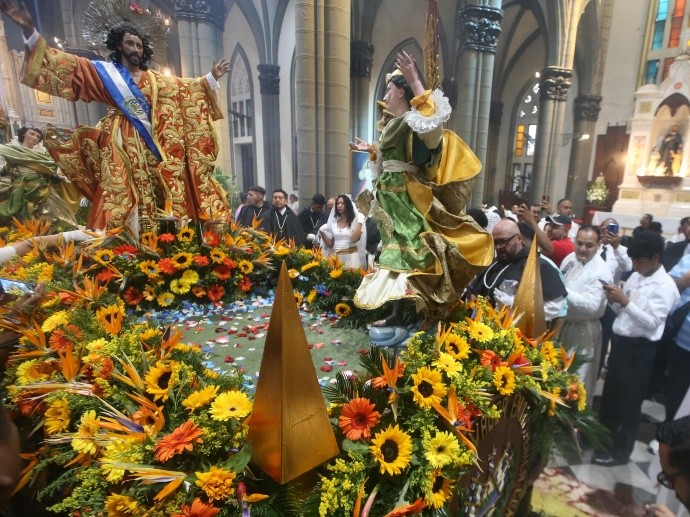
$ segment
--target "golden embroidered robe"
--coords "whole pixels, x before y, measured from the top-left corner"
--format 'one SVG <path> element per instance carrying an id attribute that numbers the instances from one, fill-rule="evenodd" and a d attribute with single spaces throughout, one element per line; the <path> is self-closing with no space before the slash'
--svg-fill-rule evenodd
<path id="1" fill-rule="evenodd" d="M 216 96 L 205 78 L 187 79 L 165 76 L 149 70 L 142 75 L 138 86 L 151 105 L 151 118 L 153 138 L 162 157 L 159 161 L 109 95 L 91 61 L 50 47 L 42 37 L 27 58 L 22 82 L 32 88 L 70 100 L 97 101 L 109 105 L 108 114 L 94 127 L 79 126 L 74 132 L 71 141 L 46 141 L 45 146 L 64 173 L 92 203 L 87 225 L 94 228 L 118 227 L 130 222 L 131 217 L 138 216 L 142 222 L 158 217 L 160 209 L 171 209 L 175 216 L 187 216 L 194 220 L 201 218 L 221 219 L 226 217 L 229 209 L 225 192 L 213 177 L 214 162 L 217 155 L 217 139 L 212 122 L 223 117 Z"/>

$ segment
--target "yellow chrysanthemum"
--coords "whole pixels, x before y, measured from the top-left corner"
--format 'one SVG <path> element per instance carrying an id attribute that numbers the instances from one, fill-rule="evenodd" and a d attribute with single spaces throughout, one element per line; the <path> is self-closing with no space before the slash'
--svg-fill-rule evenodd
<path id="1" fill-rule="evenodd" d="M 234 494 L 234 488 L 233 484 L 236 477 L 234 472 L 221 468 L 212 465 L 208 472 L 195 472 L 197 479 L 195 483 L 207 496 L 212 501 L 219 500 L 223 500 Z"/>
<path id="2" fill-rule="evenodd" d="M 461 363 L 455 359 L 456 358 L 452 355 L 444 352 L 440 352 L 438 358 L 433 361 L 432 365 L 439 370 L 443 371 L 450 377 L 457 377 L 463 368 Z"/>
<path id="3" fill-rule="evenodd" d="M 240 271 L 241 272 L 246 275 L 251 274 L 254 270 L 254 266 L 250 261 L 244 260 L 240 260 L 237 265 L 237 266 Z"/>
<path id="4" fill-rule="evenodd" d="M 138 504 L 136 500 L 130 497 L 118 494 L 111 494 L 106 500 L 107 517 L 127 517 L 139 515 Z"/>
<path id="5" fill-rule="evenodd" d="M 171 305 L 174 301 L 175 299 L 174 295 L 170 292 L 164 292 L 159 295 L 158 295 L 156 299 L 158 304 L 162 307 L 167 307 Z"/>
<path id="6" fill-rule="evenodd" d="M 171 259 L 176 269 L 186 269 L 190 267 L 193 262 L 193 257 L 192 253 L 184 252 L 180 252 L 174 255 L 173 255 Z"/>
<path id="7" fill-rule="evenodd" d="M 171 390 L 176 387 L 179 381 L 178 375 L 182 365 L 176 362 L 172 361 L 166 363 L 160 362 L 151 367 L 145 376 L 146 393 L 153 395 L 155 401 L 161 399 L 164 401 L 168 400 Z"/>
<path id="8" fill-rule="evenodd" d="M 37 283 L 46 282 L 50 282 L 53 280 L 54 270 L 54 266 L 51 264 L 42 264 L 41 270 L 37 276 Z"/>
<path id="9" fill-rule="evenodd" d="M 456 359 L 461 361 L 469 357 L 470 347 L 466 340 L 463 337 L 453 333 L 452 333 L 447 336 L 445 343 L 445 349 L 449 354 L 453 355 Z"/>
<path id="10" fill-rule="evenodd" d="M 481 343 L 486 343 L 490 341 L 494 338 L 494 333 L 492 329 L 487 325 L 481 322 L 474 321 L 470 321 L 468 327 L 468 333 L 470 338 Z"/>
<path id="11" fill-rule="evenodd" d="M 587 393 L 584 385 L 581 381 L 578 387 L 578 399 L 577 408 L 580 412 L 585 410 L 587 401 L 586 402 L 587 397 Z"/>
<path id="12" fill-rule="evenodd" d="M 273 253 L 277 257 L 282 257 L 288 255 L 290 252 L 290 248 L 281 245 L 281 246 L 276 247 Z"/>
<path id="13" fill-rule="evenodd" d="M 290 278 L 290 279 L 294 279 L 298 277 L 300 272 L 293 268 L 292 268 L 288 270 L 288 274 Z"/>
<path id="14" fill-rule="evenodd" d="M 150 278 L 155 278 L 160 272 L 157 261 L 153 260 L 144 260 L 139 265 L 139 269 Z"/>
<path id="15" fill-rule="evenodd" d="M 330 271 L 329 275 L 331 279 L 336 279 L 340 277 L 342 275 L 343 271 L 342 269 L 335 269 L 331 271 Z"/>
<path id="16" fill-rule="evenodd" d="M 193 238 L 195 234 L 195 233 L 194 229 L 188 227 L 180 229 L 177 235 L 179 241 L 182 242 L 190 242 Z"/>
<path id="17" fill-rule="evenodd" d="M 248 396 L 244 393 L 239 391 L 230 391 L 219 394 L 211 405 L 210 413 L 212 418 L 219 421 L 226 421 L 232 418 L 238 419 L 246 417 L 252 411 L 252 403 Z"/>
<path id="18" fill-rule="evenodd" d="M 493 382 L 498 392 L 502 395 L 509 395 L 514 392 L 516 385 L 514 372 L 510 367 L 504 366 L 499 366 L 494 370 L 493 377 Z"/>
<path id="19" fill-rule="evenodd" d="M 216 372 L 210 369 L 206 368 L 203 374 L 209 379 L 213 380 L 218 378 L 219 376 L 220 375 Z"/>
<path id="20" fill-rule="evenodd" d="M 410 436 L 401 430 L 398 426 L 389 425 L 387 429 L 380 432 L 374 436 L 370 450 L 379 464 L 380 472 L 395 475 L 399 474 L 409 465 L 412 451 L 412 440 Z"/>
<path id="21" fill-rule="evenodd" d="M 100 468 L 105 473 L 107 481 L 113 483 L 121 481 L 127 471 L 119 465 L 123 463 L 137 464 L 141 463 L 144 459 L 141 443 L 134 438 L 119 438 L 109 441 L 102 453 L 100 460 Z"/>
<path id="22" fill-rule="evenodd" d="M 163 335 L 160 329 L 152 328 L 149 327 L 140 334 L 139 337 L 140 341 L 149 345 L 152 340 Z"/>
<path id="23" fill-rule="evenodd" d="M 193 285 L 197 284 L 199 280 L 199 276 L 197 272 L 193 270 L 189 269 L 188 268 L 183 274 L 181 278 L 183 281 L 191 285 Z"/>
<path id="24" fill-rule="evenodd" d="M 412 388 L 414 399 L 421 407 L 429 407 L 434 403 L 440 403 L 441 399 L 447 394 L 447 388 L 442 381 L 442 376 L 440 372 L 426 367 L 421 367 L 415 374 L 411 374 L 414 384 Z"/>
<path id="25" fill-rule="evenodd" d="M 316 261 L 312 261 L 302 266 L 301 271 L 303 273 L 311 269 L 320 265 L 320 262 Z"/>
<path id="26" fill-rule="evenodd" d="M 175 279 L 170 282 L 169 288 L 171 292 L 175 294 L 184 294 L 188 293 L 191 289 L 191 285 L 185 281 L 181 279 Z"/>
<path id="27" fill-rule="evenodd" d="M 45 413 L 45 430 L 48 435 L 56 434 L 66 431 L 69 427 L 71 412 L 70 414 L 69 401 L 65 398 L 59 398 L 49 402 L 48 407 Z"/>
<path id="28" fill-rule="evenodd" d="M 69 322 L 69 315 L 67 311 L 63 310 L 55 313 L 50 316 L 45 320 L 41 326 L 42 332 L 51 332 L 57 328 L 63 326 Z"/>
<path id="29" fill-rule="evenodd" d="M 436 509 L 442 508 L 447 502 L 451 495 L 452 482 L 447 478 L 443 474 L 440 470 L 436 470 L 431 473 L 431 492 L 425 495 L 425 501 L 427 505 Z"/>
<path id="30" fill-rule="evenodd" d="M 96 251 L 93 257 L 95 261 L 99 262 L 100 264 L 104 265 L 108 264 L 112 262 L 115 256 L 114 252 L 109 249 L 100 249 Z"/>
<path id="31" fill-rule="evenodd" d="M 99 353 L 104 350 L 108 343 L 104 338 L 98 338 L 100 339 L 93 340 L 86 344 L 87 350 L 92 353 Z"/>
<path id="32" fill-rule="evenodd" d="M 348 317 L 351 313 L 351 308 L 348 304 L 344 303 L 338 303 L 335 307 L 334 311 L 338 317 L 343 318 Z"/>
<path id="33" fill-rule="evenodd" d="M 212 249 L 209 255 L 211 259 L 214 263 L 222 263 L 227 256 L 222 250 L 215 248 L 213 249 Z"/>
<path id="34" fill-rule="evenodd" d="M 312 289 L 308 294 L 306 300 L 308 304 L 311 304 L 316 298 L 318 294 L 316 290 L 314 289 Z"/>
<path id="35" fill-rule="evenodd" d="M 89 455 L 95 455 L 98 449 L 97 444 L 95 439 L 99 428 L 99 420 L 94 410 L 89 410 L 82 415 L 79 427 L 72 439 L 71 444 L 72 447 L 75 451 Z"/>
<path id="36" fill-rule="evenodd" d="M 557 368 L 559 359 L 557 350 L 556 350 L 552 341 L 545 341 L 542 345 L 540 351 L 541 356 L 553 366 Z"/>
<path id="37" fill-rule="evenodd" d="M 450 432 L 437 432 L 435 436 L 425 440 L 423 444 L 425 457 L 431 466 L 435 468 L 441 468 L 453 462 L 460 453 L 460 446 L 456 438 Z"/>
<path id="38" fill-rule="evenodd" d="M 200 408 L 211 402 L 216 396 L 218 389 L 218 385 L 211 385 L 196 391 L 183 400 L 182 405 L 192 411 Z"/>

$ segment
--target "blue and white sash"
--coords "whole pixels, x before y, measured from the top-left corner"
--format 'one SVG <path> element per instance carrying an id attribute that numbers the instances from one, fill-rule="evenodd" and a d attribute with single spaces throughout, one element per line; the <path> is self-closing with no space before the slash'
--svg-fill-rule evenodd
<path id="1" fill-rule="evenodd" d="M 91 61 L 108 92 L 122 112 L 132 124 L 155 156 L 161 161 L 161 155 L 153 139 L 151 119 L 151 105 L 138 87 L 129 71 L 119 63 L 100 61 Z"/>

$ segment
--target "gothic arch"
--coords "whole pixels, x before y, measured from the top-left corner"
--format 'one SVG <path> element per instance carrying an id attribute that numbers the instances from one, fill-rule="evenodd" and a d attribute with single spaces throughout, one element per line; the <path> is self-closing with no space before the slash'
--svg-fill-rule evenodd
<path id="1" fill-rule="evenodd" d="M 252 71 L 248 57 L 241 44 L 237 44 L 230 59 L 232 69 L 227 83 L 228 95 L 228 108 L 229 128 L 232 145 L 232 162 L 233 172 L 239 177 L 238 182 L 244 190 L 257 183 L 257 176 L 256 167 L 257 159 L 256 155 L 255 124 L 256 119 Z"/>

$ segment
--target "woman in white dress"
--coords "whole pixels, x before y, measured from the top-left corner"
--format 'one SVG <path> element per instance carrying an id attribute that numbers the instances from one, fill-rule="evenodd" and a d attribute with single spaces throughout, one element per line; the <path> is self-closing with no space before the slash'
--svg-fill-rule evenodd
<path id="1" fill-rule="evenodd" d="M 353 268 L 365 267 L 362 250 L 366 239 L 363 235 L 365 217 L 359 213 L 350 198 L 344 194 L 339 194 L 327 222 L 319 230 L 322 246 L 336 254 L 341 261 L 348 267 Z"/>

